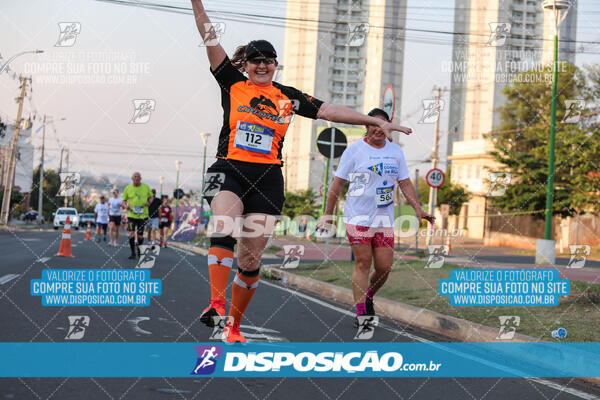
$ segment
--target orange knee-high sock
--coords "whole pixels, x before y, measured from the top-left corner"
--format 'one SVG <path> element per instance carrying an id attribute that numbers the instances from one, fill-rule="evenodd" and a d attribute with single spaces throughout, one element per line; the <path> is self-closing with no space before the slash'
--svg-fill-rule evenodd
<path id="1" fill-rule="evenodd" d="M 239 323 L 251 299 L 256 291 L 259 279 L 259 269 L 252 271 L 244 271 L 239 269 L 234 279 L 232 287 L 232 295 L 230 312 L 230 316 L 233 317 L 234 321 Z"/>
<path id="2" fill-rule="evenodd" d="M 213 246 L 209 248 L 208 255 L 208 264 L 211 287 L 211 299 L 219 298 L 225 301 L 225 297 L 227 286 L 227 284 L 233 261 L 233 250 L 220 247 Z"/>

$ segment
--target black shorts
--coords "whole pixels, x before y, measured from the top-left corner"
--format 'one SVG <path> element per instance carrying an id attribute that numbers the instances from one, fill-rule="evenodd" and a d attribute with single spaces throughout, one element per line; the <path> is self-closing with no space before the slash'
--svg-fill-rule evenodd
<path id="1" fill-rule="evenodd" d="M 210 204 L 217 191 L 230 191 L 238 195 L 242 201 L 244 207 L 243 214 L 260 213 L 272 215 L 280 215 L 285 198 L 284 193 L 284 184 L 281 166 L 272 164 L 265 164 L 251 163 L 234 160 L 217 159 L 215 163 L 208 168 L 205 180 L 205 197 Z"/>
<path id="2" fill-rule="evenodd" d="M 107 229 L 107 225 L 109 224 L 105 223 L 97 223 L 97 227 L 98 229 L 103 231 L 106 235 Z"/>
<path id="3" fill-rule="evenodd" d="M 168 228 L 170 228 L 171 224 L 170 222 L 159 222 L 159 229 Z"/>
<path id="4" fill-rule="evenodd" d="M 121 216 L 109 216 L 109 222 L 111 222 L 118 226 L 121 224 Z"/>
<path id="5" fill-rule="evenodd" d="M 139 236 L 143 236 L 144 230 L 146 223 L 147 219 L 142 219 L 128 218 L 128 231 L 133 232 L 133 231 L 137 231 L 137 235 Z"/>

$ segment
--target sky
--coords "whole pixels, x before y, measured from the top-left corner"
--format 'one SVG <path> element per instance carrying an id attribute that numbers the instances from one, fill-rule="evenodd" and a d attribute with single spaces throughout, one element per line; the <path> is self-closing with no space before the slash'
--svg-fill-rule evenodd
<path id="1" fill-rule="evenodd" d="M 37 114 L 33 129 L 38 129 L 43 114 L 52 116 L 54 121 L 46 128 L 46 168 L 58 168 L 60 147 L 70 147 L 70 170 L 102 176 L 130 176 L 133 171 L 140 171 L 144 180 L 156 188 L 161 175 L 165 178 L 165 190 L 174 188 L 176 177 L 175 160 L 182 160 L 179 181 L 184 190 L 201 187 L 203 146 L 201 132 L 211 133 L 207 148 L 207 166 L 213 162 L 222 116 L 218 86 L 209 72 L 208 61 L 192 16 L 188 15 L 113 4 L 94 0 L 2 0 L 0 7 L 0 54 L 4 60 L 21 51 L 43 49 L 44 54 L 26 54 L 11 62 L 9 73 L 0 73 L 0 119 L 14 121 L 18 110 L 14 99 L 19 94 L 19 83 L 10 74 L 24 74 L 33 78 L 33 88 L 24 104 L 24 116 Z M 421 115 L 422 100 L 433 97 L 433 86 L 450 87 L 450 74 L 443 66 L 451 57 L 451 40 L 446 36 L 433 36 L 439 44 L 423 43 L 424 34 L 410 33 L 405 46 L 404 77 L 400 115 L 395 121 L 412 126 L 416 133 L 402 138 L 411 174 L 418 166 L 424 173 L 433 144 L 433 125 L 416 124 Z M 253 39 L 268 38 L 279 51 L 283 53 L 284 31 L 283 27 L 254 22 L 243 14 L 257 13 L 285 17 L 286 0 L 238 1 L 204 1 L 206 9 L 241 13 L 234 20 L 225 20 L 225 31 L 221 43 L 230 56 L 236 46 Z M 450 0 L 408 0 L 407 28 L 453 31 L 454 2 Z M 593 0 L 580 0 L 577 40 L 600 41 L 600 6 Z M 76 22 L 76 38 L 72 44 L 67 38 L 57 46 L 61 23 Z M 135 100 L 152 100 L 149 104 L 153 108 L 147 121 L 142 117 L 134 118 Z M 445 160 L 447 117 L 447 106 L 440 119 L 441 135 L 440 147 L 441 159 Z M 578 54 L 575 62 L 579 65 L 600 61 L 598 55 Z M 189 0 L 162 0 L 172 6 L 189 7 Z M 34 135 L 34 145 L 40 148 L 41 132 Z M 213 23 L 224 15 L 210 12 Z"/>

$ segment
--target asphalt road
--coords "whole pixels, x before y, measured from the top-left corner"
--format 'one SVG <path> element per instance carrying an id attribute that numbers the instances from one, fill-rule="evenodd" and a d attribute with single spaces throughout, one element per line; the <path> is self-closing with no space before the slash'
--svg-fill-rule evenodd
<path id="1" fill-rule="evenodd" d="M 108 247 L 105 243 L 83 241 L 84 232 L 73 232 L 73 258 L 55 257 L 60 241 L 60 232 L 0 231 L 0 321 L 0 342 L 65 342 L 69 315 L 88 315 L 91 319 L 82 341 L 101 342 L 207 342 L 212 331 L 200 323 L 198 318 L 209 297 L 208 273 L 205 257 L 172 248 L 163 249 L 152 271 L 152 278 L 162 279 L 163 293 L 147 307 L 43 307 L 39 297 L 31 297 L 29 287 L 31 279 L 40 279 L 42 268 L 135 268 L 135 261 L 127 259 L 129 250 L 123 237 L 119 248 Z M 187 379 L 111 378 L 20 378 L 16 379 L 0 379 L 0 399 L 155 399 L 167 398 L 190 399 L 230 399 L 237 394 L 249 399 L 446 399 L 587 399 L 600 398 L 600 391 L 576 381 L 560 380 L 499 378 L 489 379 L 372 379 L 362 378 L 310 379 L 306 378 L 240 379 L 194 378 Z M 352 308 L 302 293 L 297 293 L 275 281 L 263 281 L 247 311 L 242 329 L 248 339 L 259 341 L 353 342 Z M 373 340 L 383 342 L 446 341 L 416 328 L 403 326 L 389 320 L 381 320 L 383 326 L 376 330 Z"/>

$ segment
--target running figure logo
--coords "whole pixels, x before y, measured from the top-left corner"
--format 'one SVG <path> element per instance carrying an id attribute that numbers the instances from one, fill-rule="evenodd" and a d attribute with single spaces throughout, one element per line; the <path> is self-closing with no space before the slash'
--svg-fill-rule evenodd
<path id="1" fill-rule="evenodd" d="M 441 99 L 424 99 L 422 103 L 423 103 L 423 113 L 421 118 L 417 123 L 424 124 L 430 124 L 435 123 L 438 119 L 442 110 L 444 110 L 445 105 L 445 101 Z"/>
<path id="2" fill-rule="evenodd" d="M 85 329 L 89 326 L 90 318 L 89 316 L 68 316 L 69 324 L 69 330 L 64 340 L 78 340 L 83 338 L 85 333 Z"/>
<path id="3" fill-rule="evenodd" d="M 205 182 L 204 197 L 213 197 L 219 192 L 221 187 L 224 183 L 225 179 L 225 173 L 206 173 L 205 178 Z"/>
<path id="4" fill-rule="evenodd" d="M 181 218 L 176 218 L 176 222 L 175 229 L 171 236 L 170 240 L 175 241 L 191 241 L 196 235 L 198 227 L 198 220 L 201 216 L 200 207 L 194 206 L 183 206 L 178 208 L 183 211 Z"/>
<path id="5" fill-rule="evenodd" d="M 565 114 L 561 122 L 564 123 L 575 124 L 579 122 L 582 112 L 585 108 L 585 100 L 581 99 L 571 99 L 569 100 L 565 100 Z"/>
<path id="6" fill-rule="evenodd" d="M 284 259 L 281 266 L 282 269 L 290 269 L 297 268 L 299 264 L 301 259 L 304 255 L 305 251 L 304 245 L 284 245 L 283 247 L 284 255 Z"/>
<path id="7" fill-rule="evenodd" d="M 489 24 L 491 32 L 490 37 L 486 45 L 488 46 L 497 47 L 503 46 L 510 34 L 511 27 L 511 23 L 501 22 L 494 22 Z"/>
<path id="8" fill-rule="evenodd" d="M 134 107 L 134 113 L 132 119 L 128 122 L 131 124 L 144 124 L 150 121 L 151 111 L 155 111 L 156 105 L 156 101 L 152 99 L 133 99 Z"/>
<path id="9" fill-rule="evenodd" d="M 504 195 L 506 191 L 508 186 L 511 182 L 511 174 L 503 172 L 493 172 L 489 174 L 490 186 L 488 191 L 487 196 L 495 197 Z"/>
<path id="10" fill-rule="evenodd" d="M 348 37 L 346 45 L 350 47 L 361 47 L 364 43 L 368 35 L 370 27 L 369 23 L 348 23 Z"/>
<path id="11" fill-rule="evenodd" d="M 282 99 L 278 100 L 279 106 L 279 116 L 280 122 L 289 124 L 292 123 L 296 112 L 299 108 L 300 104 L 299 100 L 295 99 L 289 100 L 291 99 Z"/>
<path id="12" fill-rule="evenodd" d="M 217 361 L 222 355 L 222 350 L 221 346 L 196 346 L 196 350 L 198 357 L 196 365 L 194 369 L 191 373 L 191 375 L 208 375 L 213 373 L 216 369 Z"/>
<path id="13" fill-rule="evenodd" d="M 569 262 L 566 268 L 584 268 L 587 257 L 591 254 L 591 249 L 590 245 L 582 245 L 574 244 L 569 246 L 571 257 Z"/>
<path id="14" fill-rule="evenodd" d="M 368 315 L 360 315 L 357 316 L 359 327 L 358 325 L 358 330 L 356 336 L 355 334 L 354 340 L 370 340 L 373 336 L 375 328 L 378 324 L 378 316 Z"/>
<path id="15" fill-rule="evenodd" d="M 435 269 L 440 268 L 444 265 L 445 258 L 449 253 L 449 247 L 446 245 L 430 245 L 428 247 L 429 253 L 429 257 L 425 268 Z"/>
<path id="16" fill-rule="evenodd" d="M 81 179 L 79 173 L 64 172 L 59 174 L 61 183 L 59 190 L 59 196 L 74 196 L 76 192 Z"/>
<path id="17" fill-rule="evenodd" d="M 498 335 L 496 338 L 498 340 L 512 340 L 516 332 L 516 328 L 520 325 L 520 316 L 499 316 L 500 323 L 500 327 Z"/>
<path id="18" fill-rule="evenodd" d="M 368 184 L 371 176 L 369 173 L 361 172 L 356 173 L 349 173 L 350 183 L 349 188 L 346 196 L 353 197 L 358 197 L 363 195 Z"/>
<path id="19" fill-rule="evenodd" d="M 58 23 L 60 32 L 55 47 L 71 47 L 75 44 L 77 37 L 81 32 L 81 24 L 78 22 L 65 22 L 61 23 Z"/>
<path id="20" fill-rule="evenodd" d="M 226 337 L 224 334 L 224 330 L 227 324 L 233 323 L 233 317 L 231 316 L 222 317 L 218 316 L 214 316 L 213 319 L 214 323 L 214 327 L 209 340 L 218 340 L 225 341 Z"/>
<path id="21" fill-rule="evenodd" d="M 205 31 L 206 32 L 202 42 L 198 47 L 213 47 L 219 45 L 219 40 L 221 36 L 225 33 L 226 24 L 222 22 L 218 22 L 216 23 L 204 23 Z"/>
<path id="22" fill-rule="evenodd" d="M 153 267 L 155 263 L 156 259 L 159 255 L 160 251 L 160 247 L 153 245 L 139 245 L 140 253 L 140 257 L 135 269 L 149 269 Z"/>

